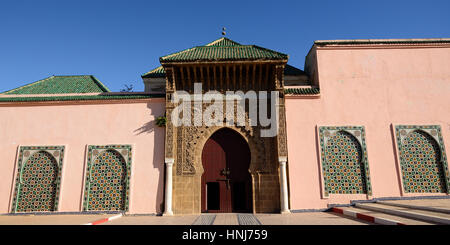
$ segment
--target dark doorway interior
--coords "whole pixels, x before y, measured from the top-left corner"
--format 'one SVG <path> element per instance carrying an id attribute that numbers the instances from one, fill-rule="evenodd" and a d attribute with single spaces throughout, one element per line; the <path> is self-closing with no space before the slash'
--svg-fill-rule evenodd
<path id="1" fill-rule="evenodd" d="M 207 183 L 206 184 L 206 190 L 207 190 L 206 194 L 207 198 L 206 203 L 207 201 L 207 206 L 208 210 L 220 210 L 220 187 L 218 182 L 209 182 Z"/>

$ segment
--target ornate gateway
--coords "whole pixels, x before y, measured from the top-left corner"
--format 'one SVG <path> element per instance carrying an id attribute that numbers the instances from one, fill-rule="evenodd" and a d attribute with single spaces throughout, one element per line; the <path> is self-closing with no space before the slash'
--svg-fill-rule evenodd
<path id="1" fill-rule="evenodd" d="M 286 183 L 285 169 L 287 156 L 283 71 L 289 56 L 253 45 L 242 45 L 226 38 L 222 38 L 209 44 L 162 57 L 160 61 L 166 74 L 166 114 L 167 118 L 165 144 L 165 154 L 167 167 L 166 186 L 166 207 L 165 214 L 179 214 L 200 213 L 208 197 L 202 196 L 202 177 L 206 172 L 202 164 L 202 152 L 207 141 L 215 132 L 226 127 L 240 135 L 247 142 L 250 152 L 250 160 L 249 169 L 239 171 L 249 171 L 251 178 L 251 190 L 247 192 L 251 201 L 252 212 L 274 212 L 287 211 L 287 192 L 280 198 L 280 181 Z M 272 126 L 260 123 L 262 115 L 268 118 L 275 118 L 276 133 L 269 137 L 263 137 L 265 132 Z M 231 100 L 223 95 L 240 91 L 241 99 Z M 224 171 L 222 175 L 232 188 L 234 181 Z M 207 114 L 212 116 L 214 123 L 205 120 Z M 243 111 L 237 108 L 240 102 L 245 106 Z M 278 113 L 271 108 L 272 103 L 278 107 Z M 213 99 L 204 99 L 213 92 Z M 283 168 L 279 168 L 279 158 L 281 161 Z M 246 122 L 236 123 L 243 118 Z M 203 193 L 212 195 L 210 190 Z M 251 95 L 259 96 L 252 100 Z M 207 208 L 203 212 L 213 211 Z M 185 95 L 181 100 L 179 94 Z M 218 179 L 217 183 L 225 183 Z M 257 111 L 258 117 L 253 117 Z M 284 184 L 285 191 L 288 185 Z M 273 92 L 278 92 L 275 97 Z M 280 177 L 281 172 L 285 175 Z"/>

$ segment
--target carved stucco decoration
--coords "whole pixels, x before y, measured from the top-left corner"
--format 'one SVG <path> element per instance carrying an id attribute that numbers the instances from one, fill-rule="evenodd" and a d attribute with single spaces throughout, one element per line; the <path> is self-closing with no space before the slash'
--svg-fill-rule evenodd
<path id="1" fill-rule="evenodd" d="M 274 149 L 273 138 L 264 138 L 260 137 L 260 126 L 250 126 L 248 118 L 248 112 L 245 113 L 246 122 L 246 126 L 230 126 L 226 124 L 226 115 L 224 114 L 224 126 L 207 126 L 203 124 L 202 126 L 184 126 L 174 127 L 176 130 L 176 135 L 171 134 L 167 134 L 167 136 L 171 135 L 176 138 L 176 175 L 193 175 L 203 172 L 201 157 L 204 144 L 215 131 L 225 127 L 232 129 L 239 133 L 248 142 L 251 153 L 251 162 L 249 171 L 252 172 L 256 171 L 263 172 L 274 172 L 276 169 L 274 164 L 270 164 L 273 154 L 270 149 Z M 203 104 L 205 109 L 209 104 Z M 233 119 L 237 120 L 237 114 Z M 193 110 L 191 115 L 193 116 Z"/>

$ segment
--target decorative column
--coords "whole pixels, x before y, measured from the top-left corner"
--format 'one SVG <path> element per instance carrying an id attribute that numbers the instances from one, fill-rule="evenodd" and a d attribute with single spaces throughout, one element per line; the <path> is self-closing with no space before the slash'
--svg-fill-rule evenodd
<path id="1" fill-rule="evenodd" d="M 174 159 L 172 158 L 165 158 L 166 170 L 166 177 L 165 196 L 165 210 L 163 216 L 171 216 L 173 215 L 172 206 L 172 174 L 173 170 L 172 169 L 174 161 Z"/>
<path id="2" fill-rule="evenodd" d="M 173 192 L 173 177 L 174 151 L 174 144 L 173 142 L 175 137 L 174 126 L 172 123 L 171 116 L 174 106 L 172 102 L 172 98 L 175 88 L 175 77 L 174 68 L 163 64 L 166 74 L 166 117 L 167 117 L 165 133 L 165 156 L 166 172 L 165 195 L 165 210 L 162 216 L 172 216 L 173 214 L 172 208 Z"/>
<path id="3" fill-rule="evenodd" d="M 286 167 L 287 157 L 279 157 L 280 177 L 280 200 L 281 212 L 282 214 L 289 213 L 290 213 L 288 202 L 288 191 L 287 182 Z"/>

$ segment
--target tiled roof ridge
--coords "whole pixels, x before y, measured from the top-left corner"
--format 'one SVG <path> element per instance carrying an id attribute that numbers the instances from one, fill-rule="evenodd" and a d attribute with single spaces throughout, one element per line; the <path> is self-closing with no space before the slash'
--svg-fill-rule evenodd
<path id="1" fill-rule="evenodd" d="M 52 75 L 52 77 L 80 77 L 87 76 L 91 77 L 94 75 L 88 74 L 83 74 L 79 75 Z"/>
<path id="2" fill-rule="evenodd" d="M 194 46 L 190 48 L 175 52 L 161 57 L 160 59 L 161 61 L 161 58 L 169 58 L 175 55 L 181 54 L 188 51 L 192 50 L 199 47 L 217 47 L 219 46 L 213 46 L 216 44 L 220 42 L 225 40 L 229 41 L 238 45 L 242 45 L 232 40 L 225 37 L 222 37 L 210 43 L 204 45 L 200 45 Z M 225 46 L 220 46 L 220 47 L 224 47 Z M 229 46 L 231 46 L 230 44 Z"/>
<path id="3" fill-rule="evenodd" d="M 221 45 L 221 47 L 224 46 L 238 46 L 243 45 L 239 43 L 228 38 L 224 37 L 221 38 L 216 40 L 212 42 L 205 45 L 203 46 L 213 46 L 223 41 L 227 41 L 232 43 L 235 45 Z"/>
<path id="4" fill-rule="evenodd" d="M 147 75 L 147 73 L 151 73 L 156 71 L 162 68 L 163 70 L 163 67 L 161 66 L 159 66 L 155 68 L 146 73 Z"/>
<path id="5" fill-rule="evenodd" d="M 253 46 L 253 47 L 267 51 L 273 52 L 278 54 L 286 56 L 288 59 L 289 57 L 289 55 L 287 54 L 276 51 L 266 48 L 256 45 L 247 45 L 249 46 Z"/>
<path id="6" fill-rule="evenodd" d="M 141 77 L 154 76 L 161 77 L 165 77 L 165 73 L 166 74 L 163 65 L 162 67 L 161 65 L 147 72 L 142 75 L 141 76 Z"/>
<path id="7" fill-rule="evenodd" d="M 260 46 L 252 44 L 246 45 L 242 45 L 242 44 L 240 45 L 232 45 L 216 46 L 195 46 L 190 49 L 199 48 L 222 48 L 226 47 L 231 48 L 250 47 L 252 47 L 264 49 L 269 51 L 278 52 L 267 48 L 264 48 Z"/>
<path id="8" fill-rule="evenodd" d="M 159 58 L 161 62 L 163 60 L 161 59 L 166 59 L 171 57 L 177 55 L 193 50 L 199 46 L 195 46 L 197 47 L 194 47 L 180 51 L 164 56 L 163 56 Z"/>
<path id="9" fill-rule="evenodd" d="M 111 90 L 100 81 L 94 76 L 93 75 L 89 75 L 94 81 L 95 82 L 99 85 L 100 89 L 105 90 L 104 92 L 111 92 Z"/>

